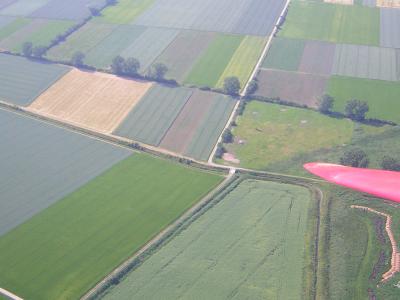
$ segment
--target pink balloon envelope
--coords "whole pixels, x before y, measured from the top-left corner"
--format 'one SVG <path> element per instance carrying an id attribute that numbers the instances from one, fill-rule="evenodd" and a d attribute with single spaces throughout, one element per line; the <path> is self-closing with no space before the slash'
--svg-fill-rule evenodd
<path id="1" fill-rule="evenodd" d="M 365 169 L 349 167 L 339 165 L 324 163 L 308 163 L 303 166 L 309 172 L 330 182 L 378 197 L 398 202 L 400 202 L 400 172 L 370 169 Z"/>

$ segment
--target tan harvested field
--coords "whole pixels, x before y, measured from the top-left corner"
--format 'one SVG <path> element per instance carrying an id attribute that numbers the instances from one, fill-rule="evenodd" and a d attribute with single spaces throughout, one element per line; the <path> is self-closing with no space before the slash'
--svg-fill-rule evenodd
<path id="1" fill-rule="evenodd" d="M 339 4 L 344 5 L 353 5 L 354 3 L 354 1 L 352 0 L 324 0 L 325 3 Z"/>
<path id="2" fill-rule="evenodd" d="M 377 0 L 376 3 L 377 7 L 395 8 L 400 8 L 400 0 Z"/>
<path id="3" fill-rule="evenodd" d="M 85 72 L 75 69 L 73 69 L 58 81 L 34 101 L 28 108 L 29 110 L 54 118 L 98 131 L 109 133 L 113 132 L 152 85 L 151 83 L 143 82 L 120 78 L 112 75 L 94 72 Z"/>

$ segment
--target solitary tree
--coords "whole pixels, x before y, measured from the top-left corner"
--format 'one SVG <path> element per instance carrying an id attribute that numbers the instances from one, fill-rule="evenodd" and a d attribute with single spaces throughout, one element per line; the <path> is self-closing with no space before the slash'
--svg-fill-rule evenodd
<path id="1" fill-rule="evenodd" d="M 368 167 L 369 163 L 369 160 L 366 153 L 362 149 L 358 148 L 351 148 L 347 150 L 346 150 L 343 155 L 340 159 L 340 163 L 343 165 L 354 167 L 364 168 Z"/>
<path id="2" fill-rule="evenodd" d="M 94 7 L 89 7 L 89 10 L 92 16 L 99 16 L 100 14 L 100 10 L 98 8 Z"/>
<path id="3" fill-rule="evenodd" d="M 125 59 L 122 57 L 118 55 L 112 60 L 111 69 L 114 74 L 119 75 L 123 75 L 125 66 Z"/>
<path id="4" fill-rule="evenodd" d="M 75 66 L 76 67 L 80 67 L 84 65 L 84 62 L 85 54 L 79 51 L 78 51 L 74 53 L 71 59 L 71 64 Z"/>
<path id="5" fill-rule="evenodd" d="M 140 63 L 137 59 L 133 58 L 128 58 L 125 60 L 124 67 L 124 73 L 129 76 L 135 76 L 138 74 L 140 67 Z"/>
<path id="6" fill-rule="evenodd" d="M 32 49 L 32 56 L 39 58 L 42 58 L 45 53 L 46 53 L 47 49 L 46 47 L 42 46 L 37 46 Z"/>
<path id="7" fill-rule="evenodd" d="M 400 162 L 396 159 L 392 157 L 388 156 L 384 156 L 381 162 L 381 165 L 382 169 L 387 170 L 396 171 L 400 171 Z"/>
<path id="8" fill-rule="evenodd" d="M 224 154 L 225 152 L 226 154 L 226 149 L 224 147 L 221 143 L 219 143 L 216 150 L 215 154 L 216 158 L 222 158 Z"/>
<path id="9" fill-rule="evenodd" d="M 356 100 L 358 99 L 353 99 L 349 101 L 348 101 L 345 108 L 345 112 L 346 116 L 357 121 L 361 121 L 365 120 L 366 113 L 369 111 L 369 107 L 366 101 Z"/>
<path id="10" fill-rule="evenodd" d="M 227 77 L 226 79 L 225 77 L 223 88 L 226 93 L 230 95 L 238 95 L 239 92 L 241 88 L 240 82 L 238 78 L 236 77 Z"/>
<path id="11" fill-rule="evenodd" d="M 320 98 L 319 105 L 318 109 L 321 113 L 326 114 L 330 113 L 333 107 L 334 99 L 332 96 L 325 94 Z"/>
<path id="12" fill-rule="evenodd" d="M 152 66 L 149 73 L 150 77 L 156 80 L 162 80 L 164 79 L 167 72 L 168 72 L 168 68 L 165 64 L 161 63 L 157 63 L 153 65 Z"/>
<path id="13" fill-rule="evenodd" d="M 233 142 L 233 135 L 230 129 L 226 129 L 223 134 L 222 137 L 223 142 L 225 143 L 229 143 Z"/>
<path id="14" fill-rule="evenodd" d="M 33 46 L 34 45 L 30 42 L 25 42 L 22 47 L 22 52 L 24 56 L 28 57 L 32 56 Z"/>

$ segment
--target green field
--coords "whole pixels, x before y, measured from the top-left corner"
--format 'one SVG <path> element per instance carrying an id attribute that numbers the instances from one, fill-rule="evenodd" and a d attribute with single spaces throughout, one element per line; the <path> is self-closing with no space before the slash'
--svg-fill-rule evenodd
<path id="1" fill-rule="evenodd" d="M 267 68 L 291 71 L 297 71 L 302 57 L 305 44 L 305 40 L 294 39 L 290 39 L 278 37 L 274 39 L 270 49 L 269 48 L 268 54 L 261 67 Z"/>
<path id="2" fill-rule="evenodd" d="M 223 199 L 195 220 L 191 224 L 129 275 L 106 295 L 104 299 L 263 299 L 299 299 L 303 297 L 309 299 L 305 281 L 308 259 L 312 252 L 308 239 L 313 218 L 309 212 L 313 204 L 308 190 L 297 186 L 251 180 L 245 180 Z"/>
<path id="3" fill-rule="evenodd" d="M 337 5 L 320 2 L 309 2 L 297 1 L 291 3 L 287 18 L 279 35 L 284 37 L 293 38 L 319 40 L 342 43 L 369 45 L 379 46 L 380 24 L 380 12 L 378 8 L 372 8 L 361 6 Z"/>
<path id="4" fill-rule="evenodd" d="M 221 180 L 220 176 L 199 171 L 160 159 L 153 158 L 143 154 L 135 154 L 116 165 L 89 183 L 0 238 L 0 277 L 1 287 L 11 291 L 26 299 L 77 299 L 91 287 L 132 254 L 218 184 Z"/>
<path id="5" fill-rule="evenodd" d="M 328 117 L 314 111 L 266 103 L 256 101 L 252 101 L 247 104 L 244 114 L 237 119 L 238 126 L 234 128 L 233 132 L 235 137 L 235 143 L 225 145 L 228 151 L 236 156 L 240 161 L 240 165 L 247 168 L 264 169 L 270 164 L 277 161 L 286 159 L 301 153 L 323 148 L 327 148 L 349 142 L 352 136 L 353 128 L 352 122 L 348 120 L 341 120 Z M 242 139 L 242 143 L 238 142 Z"/>
<path id="6" fill-rule="evenodd" d="M 128 24 L 132 23 L 134 19 L 151 6 L 156 0 L 119 0 L 117 5 L 110 6 L 102 11 L 102 15 L 94 20 L 98 22 L 121 24 Z"/>
<path id="7" fill-rule="evenodd" d="M 9 24 L 1 28 L 0 29 L 0 40 L 5 38 L 22 28 L 30 23 L 30 21 L 29 19 L 19 18 Z"/>
<path id="8" fill-rule="evenodd" d="M 101 24 L 90 22 L 69 37 L 68 37 L 66 41 L 55 47 L 50 49 L 47 54 L 50 59 L 63 61 L 67 61 L 71 59 L 73 55 L 76 51 L 80 51 L 85 54 L 86 54 L 94 47 L 98 44 L 109 35 L 110 35 L 117 25 Z"/>
<path id="9" fill-rule="evenodd" d="M 231 60 L 217 83 L 217 87 L 222 88 L 224 83 L 224 79 L 231 76 L 236 76 L 239 80 L 243 89 L 249 79 L 249 78 L 261 55 L 264 48 L 266 42 L 265 38 L 260 37 L 246 36 L 243 40 L 233 56 Z"/>
<path id="10" fill-rule="evenodd" d="M 193 68 L 185 80 L 185 83 L 190 84 L 195 84 L 199 86 L 206 86 L 213 87 L 217 85 L 218 81 L 244 38 L 243 36 L 219 34 Z"/>
<path id="11" fill-rule="evenodd" d="M 354 99 L 363 100 L 368 102 L 370 110 L 367 114 L 367 118 L 373 118 L 400 123 L 400 101 L 399 97 L 400 93 L 400 83 L 377 80 L 361 79 L 337 76 L 332 76 L 328 83 L 327 93 L 335 98 L 334 109 L 337 111 L 343 112 L 347 101 Z"/>
<path id="12" fill-rule="evenodd" d="M 45 27 L 41 28 L 40 30 L 36 31 L 31 35 L 27 37 L 25 41 L 16 45 L 11 50 L 15 52 L 22 52 L 22 46 L 24 42 L 31 42 L 35 46 L 49 46 L 54 39 L 59 35 L 65 32 L 74 25 L 74 21 L 58 20 L 49 20 Z"/>

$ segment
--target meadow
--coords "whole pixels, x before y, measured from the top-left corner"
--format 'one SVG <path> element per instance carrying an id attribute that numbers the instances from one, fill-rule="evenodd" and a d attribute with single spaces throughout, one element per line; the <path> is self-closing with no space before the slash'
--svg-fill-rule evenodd
<path id="1" fill-rule="evenodd" d="M 291 3 L 288 15 L 279 36 L 291 38 L 319 40 L 342 43 L 379 46 L 380 36 L 380 13 L 379 9 L 355 5 L 354 6 L 330 4 L 321 2 L 306 2 L 296 1 Z"/>
<path id="2" fill-rule="evenodd" d="M 86 185 L 75 191 L 44 211 L 0 238 L 0 262 L 2 287 L 28 299 L 76 299 L 131 255 L 141 248 L 144 244 L 206 194 L 222 180 L 220 176 L 202 172 L 167 161 L 150 157 L 143 154 L 134 154 L 116 165 Z"/>
<path id="3" fill-rule="evenodd" d="M 396 82 L 353 78 L 347 77 L 334 76 L 329 79 L 326 93 L 332 96 L 335 98 L 334 107 L 335 111 L 343 112 L 347 101 L 353 99 L 357 99 L 365 101 L 368 103 L 370 109 L 366 116 L 369 118 L 373 118 L 400 123 L 400 109 L 398 97 L 400 90 L 400 84 Z"/>
<path id="4" fill-rule="evenodd" d="M 305 285 L 306 263 L 311 251 L 307 238 L 310 228 L 308 223 L 311 217 L 309 211 L 313 205 L 309 191 L 301 187 L 253 180 L 245 180 L 221 200 L 193 221 L 167 244 L 147 259 L 143 264 L 133 271 L 118 285 L 112 289 L 103 299 L 175 299 L 182 298 L 205 299 L 222 299 L 226 298 L 243 299 L 297 299 L 303 295 L 307 298 L 307 289 Z"/>
<path id="5" fill-rule="evenodd" d="M 246 106 L 244 114 L 237 119 L 237 127 L 234 127 L 233 132 L 235 139 L 234 143 L 225 145 L 228 151 L 233 154 L 240 160 L 240 166 L 255 169 L 264 169 L 273 162 L 286 159 L 301 153 L 319 149 L 328 148 L 350 142 L 353 131 L 353 125 L 351 121 L 331 118 L 314 111 L 255 101 L 250 101 Z"/>

